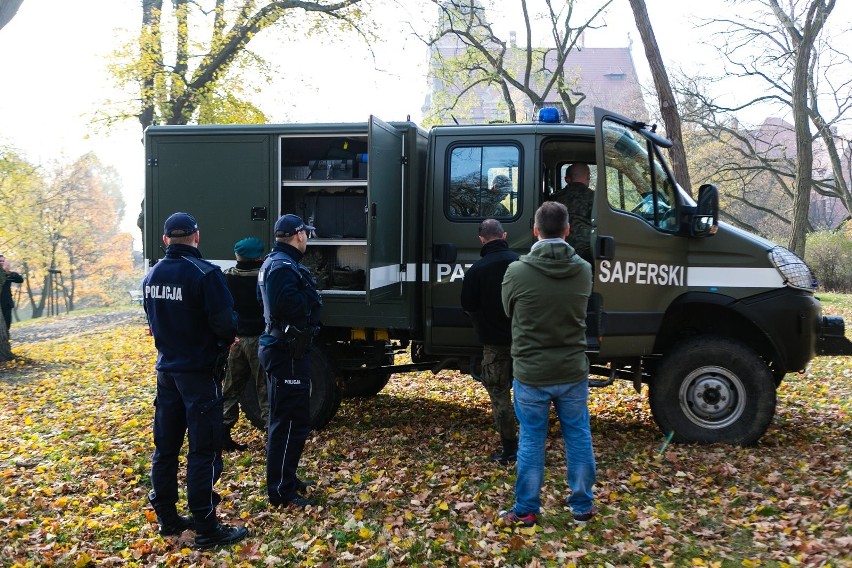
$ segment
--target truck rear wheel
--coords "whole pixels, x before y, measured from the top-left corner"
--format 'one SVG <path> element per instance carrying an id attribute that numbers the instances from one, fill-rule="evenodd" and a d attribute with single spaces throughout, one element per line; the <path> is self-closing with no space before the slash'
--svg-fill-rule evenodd
<path id="1" fill-rule="evenodd" d="M 312 379 L 310 405 L 310 415 L 312 428 L 316 430 L 323 428 L 332 420 L 340 406 L 340 392 L 336 384 L 333 368 L 326 351 L 314 345 L 311 349 L 312 361 Z M 259 406 L 253 392 L 254 384 L 249 381 L 240 398 L 240 405 L 246 417 L 252 425 L 262 430 L 266 428 L 266 424 L 262 418 Z"/>
<path id="2" fill-rule="evenodd" d="M 239 403 L 244 415 L 255 428 L 262 430 L 266 430 L 266 424 L 262 417 L 261 411 L 257 399 L 257 395 L 255 392 L 255 385 L 253 381 L 249 380 L 240 396 Z"/>
<path id="3" fill-rule="evenodd" d="M 362 372 L 348 374 L 344 376 L 342 391 L 342 398 L 353 398 L 360 397 L 367 398 L 375 396 L 387 385 L 391 377 L 391 373 L 375 369 Z M 395 360 L 394 355 L 389 353 L 383 356 L 385 365 L 393 365 Z"/>
<path id="4" fill-rule="evenodd" d="M 312 365 L 312 378 L 310 404 L 310 414 L 312 429 L 317 430 L 324 428 L 333 418 L 339 408 L 341 400 L 340 391 L 337 386 L 334 367 L 326 350 L 315 344 L 311 347 Z"/>
<path id="5" fill-rule="evenodd" d="M 354 398 L 358 397 L 367 398 L 375 396 L 386 386 L 390 379 L 391 374 L 374 371 L 369 371 L 362 373 L 347 375 L 344 382 L 342 398 Z"/>
<path id="6" fill-rule="evenodd" d="M 651 382 L 649 399 L 653 417 L 665 435 L 673 433 L 673 440 L 678 442 L 723 443 L 746 446 L 753 444 L 764 434 L 774 416 L 776 401 L 775 381 L 768 367 L 754 351 L 742 343 L 725 338 L 704 336 L 690 339 L 680 343 L 661 362 L 658 372 Z"/>

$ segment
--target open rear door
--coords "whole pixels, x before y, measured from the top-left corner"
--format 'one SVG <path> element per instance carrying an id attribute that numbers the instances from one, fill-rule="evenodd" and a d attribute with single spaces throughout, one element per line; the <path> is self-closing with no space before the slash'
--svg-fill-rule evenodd
<path id="1" fill-rule="evenodd" d="M 400 280 L 400 269 L 402 265 L 403 183 L 404 155 L 403 134 L 390 125 L 371 115 L 369 124 L 368 139 L 367 246 L 367 302 L 372 303 L 381 300 L 400 298 L 402 294 L 402 284 Z"/>

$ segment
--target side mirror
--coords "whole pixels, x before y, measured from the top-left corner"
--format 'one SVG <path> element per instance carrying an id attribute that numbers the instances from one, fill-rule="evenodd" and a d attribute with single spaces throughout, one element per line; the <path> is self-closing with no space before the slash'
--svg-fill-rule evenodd
<path id="1" fill-rule="evenodd" d="M 718 229 L 718 215 L 719 205 L 718 190 L 716 186 L 712 184 L 705 184 L 699 187 L 697 203 L 690 225 L 690 232 L 691 236 L 699 237 L 710 236 L 714 235 Z"/>

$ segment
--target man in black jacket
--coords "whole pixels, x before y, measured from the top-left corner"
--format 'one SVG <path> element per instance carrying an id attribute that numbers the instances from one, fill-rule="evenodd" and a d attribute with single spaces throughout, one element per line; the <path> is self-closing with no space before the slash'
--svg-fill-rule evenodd
<path id="1" fill-rule="evenodd" d="M 482 245 L 481 258 L 466 272 L 461 293 L 461 306 L 471 318 L 480 341 L 483 345 L 483 353 L 481 382 L 489 394 L 496 428 L 501 437 L 502 449 L 489 457 L 505 466 L 516 461 L 517 445 L 517 426 L 511 399 L 512 363 L 510 352 L 511 338 L 511 323 L 503 309 L 501 295 L 501 284 L 508 265 L 518 259 L 519 255 L 511 251 L 506 240 L 506 233 L 498 220 L 490 218 L 483 220 L 479 227 L 479 240 Z"/>
<path id="2" fill-rule="evenodd" d="M 8 270 L 8 266 L 4 255 L 0 254 L 0 273 L 6 277 L 0 279 L 0 306 L 5 322 L 7 333 L 10 328 L 12 316 L 12 310 L 14 306 L 11 290 L 11 284 L 15 282 L 19 284 L 23 282 L 23 277 L 16 272 Z"/>
<path id="3" fill-rule="evenodd" d="M 233 440 L 231 433 L 239 417 L 239 400 L 247 384 L 251 384 L 250 391 L 256 398 L 264 424 L 268 419 L 268 399 L 265 372 L 258 361 L 258 340 L 265 327 L 262 304 L 257 297 L 257 286 L 259 270 L 263 262 L 264 243 L 258 238 L 250 237 L 239 241 L 233 246 L 237 265 L 224 271 L 225 280 L 234 300 L 234 306 L 238 317 L 237 336 L 229 351 L 227 372 L 223 384 L 225 437 L 223 443 L 223 450 L 245 450 L 247 446 Z"/>

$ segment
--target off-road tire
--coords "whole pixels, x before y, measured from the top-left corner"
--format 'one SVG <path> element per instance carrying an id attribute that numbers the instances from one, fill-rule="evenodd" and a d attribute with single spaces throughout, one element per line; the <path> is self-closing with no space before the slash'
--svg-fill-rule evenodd
<path id="1" fill-rule="evenodd" d="M 342 398 L 368 398 L 376 396 L 388 383 L 391 377 L 391 373 L 374 370 L 369 370 L 364 372 L 348 374 L 343 376 L 339 384 L 343 385 L 341 389 L 342 394 Z M 395 361 L 393 354 L 389 353 L 384 355 L 384 365 L 393 365 Z"/>
<path id="2" fill-rule="evenodd" d="M 332 420 L 339 408 L 341 401 L 341 394 L 337 384 L 334 365 L 327 351 L 315 344 L 311 347 L 312 365 L 312 381 L 310 403 L 310 414 L 312 429 L 317 430 L 322 429 Z"/>
<path id="3" fill-rule="evenodd" d="M 311 348 L 312 364 L 312 376 L 310 406 L 310 414 L 312 429 L 319 430 L 326 426 L 336 414 L 341 402 L 340 391 L 337 386 L 333 366 L 326 351 L 314 344 Z M 241 397 L 240 404 L 247 419 L 256 427 L 264 430 L 267 426 L 261 417 L 260 409 L 254 397 L 247 396 L 246 391 L 250 388 L 254 388 L 253 384 L 248 384 Z"/>
<path id="4" fill-rule="evenodd" d="M 699 336 L 682 341 L 664 358 L 650 384 L 649 403 L 655 420 L 665 436 L 673 432 L 673 442 L 719 443 L 746 446 L 756 443 L 765 432 L 773 419 L 776 403 L 775 380 L 770 370 L 756 352 L 738 341 L 714 336 Z"/>
<path id="5" fill-rule="evenodd" d="M 391 373 L 385 373 L 374 371 L 369 371 L 355 375 L 347 375 L 342 382 L 342 398 L 346 399 L 351 398 L 368 398 L 376 396 L 388 383 L 391 377 Z"/>
<path id="6" fill-rule="evenodd" d="M 256 428 L 260 430 L 266 430 L 266 424 L 262 417 L 260 409 L 255 392 L 255 385 L 253 381 L 249 380 L 246 385 L 240 396 L 239 404 L 246 419 Z"/>

